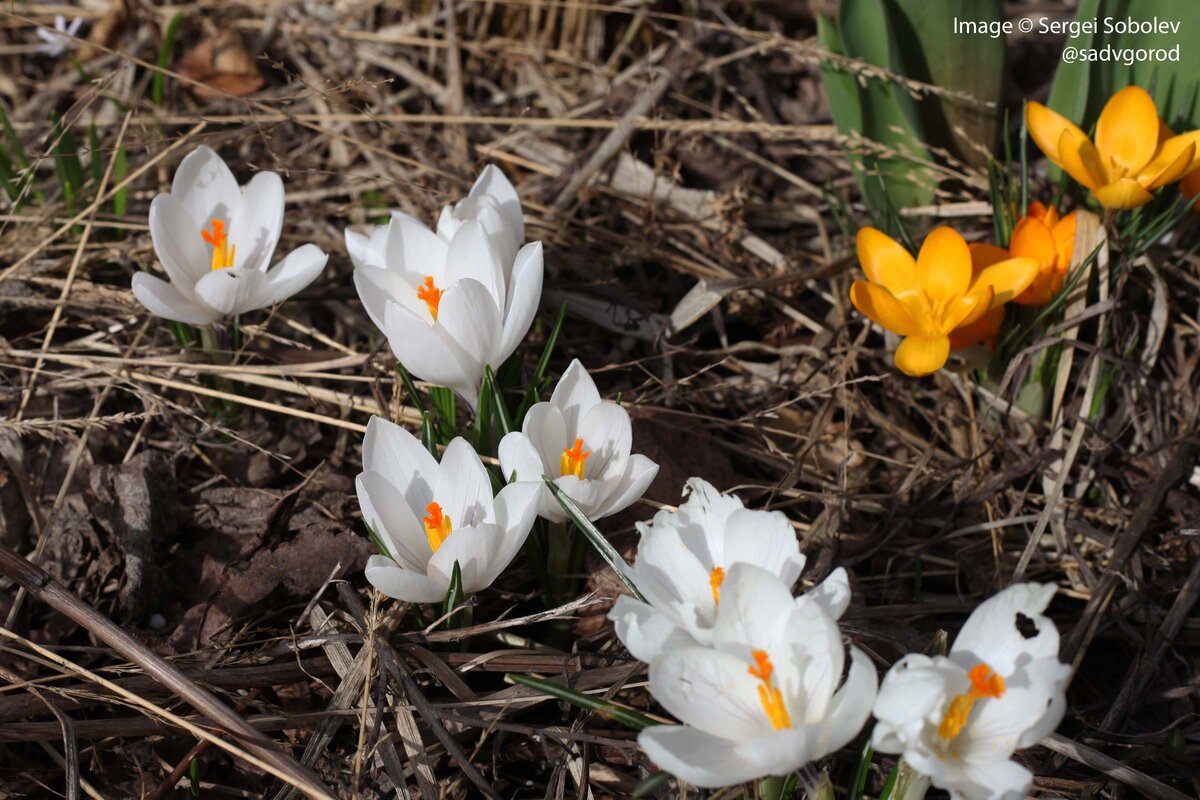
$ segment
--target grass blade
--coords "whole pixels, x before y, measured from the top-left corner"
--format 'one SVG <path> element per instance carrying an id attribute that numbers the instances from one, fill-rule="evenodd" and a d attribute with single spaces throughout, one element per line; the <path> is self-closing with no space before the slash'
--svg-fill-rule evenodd
<path id="1" fill-rule="evenodd" d="M 183 18 L 183 11 L 178 11 L 171 19 L 165 31 L 162 46 L 159 51 L 156 63 L 158 68 L 154 73 L 151 94 L 153 104 L 162 108 L 164 97 L 165 70 L 171 56 L 174 47 L 177 29 Z"/>
<path id="2" fill-rule="evenodd" d="M 562 489 L 547 476 L 543 476 L 543 480 L 567 516 L 586 537 L 599 554 L 613 570 L 634 597 L 643 602 L 647 602 L 628 576 L 628 565 L 603 535 L 562 490 Z"/>
<path id="3" fill-rule="evenodd" d="M 634 710 L 603 699 L 580 693 L 569 688 L 560 683 L 518 673 L 506 673 L 505 678 L 507 682 L 523 685 L 581 708 L 592 711 L 637 731 L 656 725 L 663 724 Z"/>

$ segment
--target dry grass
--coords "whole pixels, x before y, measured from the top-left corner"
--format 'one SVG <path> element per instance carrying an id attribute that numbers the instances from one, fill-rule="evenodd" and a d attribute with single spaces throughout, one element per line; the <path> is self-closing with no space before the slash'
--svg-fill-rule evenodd
<path id="1" fill-rule="evenodd" d="M 856 594 L 844 628 L 881 668 L 959 624 L 977 601 L 1020 577 L 1059 585 L 1052 611 L 1076 674 L 1060 735 L 1023 754 L 1043 797 L 1195 796 L 1200 790 L 1200 626 L 1193 612 L 1200 586 L 1200 493 L 1187 481 L 1198 460 L 1200 260 L 1168 248 L 1120 271 L 1107 304 L 1074 307 L 1061 404 L 1049 422 L 1009 407 L 1032 360 L 1019 361 L 1008 384 L 993 392 L 964 370 L 908 381 L 892 369 L 884 338 L 849 307 L 854 244 L 836 224 L 826 194 L 840 195 L 862 222 L 841 139 L 827 121 L 808 12 L 788 2 L 593 2 L 526 0 L 151 5 L 140 1 L 119 36 L 90 49 L 81 68 L 32 53 L 33 24 L 82 13 L 96 30 L 107 9 L 7 3 L 0 13 L 0 102 L 34 162 L 39 200 L 0 217 L 0 541 L 45 569 L 63 591 L 124 626 L 125 638 L 166 660 L 152 663 L 112 629 L 1 580 L 0 795 L 177 796 L 194 758 L 202 795 L 262 796 L 314 781 L 336 796 L 511 797 L 629 796 L 649 766 L 621 725 L 502 683 L 503 672 L 537 673 L 651 712 L 643 667 L 628 659 L 600 615 L 613 586 L 597 564 L 579 601 L 547 617 L 522 558 L 474 608 L 475 629 L 425 632 L 410 608 L 370 593 L 359 569 L 367 547 L 352 489 L 361 433 L 370 414 L 417 420 L 353 288 L 341 231 L 396 208 L 430 220 L 444 202 L 463 194 L 484 162 L 498 163 L 520 188 L 530 235 L 546 243 L 547 289 L 527 355 L 533 361 L 560 305 L 569 307 L 553 370 L 578 356 L 634 410 L 636 446 L 663 464 L 648 501 L 603 528 L 624 546 L 633 521 L 677 500 L 685 476 L 699 474 L 757 506 L 783 509 L 795 522 L 815 580 L 840 564 L 853 572 Z M 217 149 L 243 178 L 259 168 L 283 172 L 289 195 L 281 250 L 312 241 L 332 255 L 324 276 L 292 302 L 245 320 L 245 345 L 217 365 L 186 350 L 127 291 L 134 269 L 156 268 L 145 213 L 184 153 L 202 143 Z M 172 59 L 161 109 L 149 97 L 162 30 L 180 9 L 179 53 L 216 31 L 237 31 L 266 84 L 253 95 L 198 100 Z M 102 176 L 88 181 L 88 201 L 68 206 L 55 179 L 50 113 L 59 112 L 84 144 L 95 122 Z M 988 234 L 986 176 L 964 165 L 942 165 L 955 189 L 933 210 L 967 233 Z M 231 742 L 207 721 L 231 710 L 280 746 L 266 763 L 249 737 Z M 211 701 L 166 692 L 153 676 L 168 662 Z M 824 764 L 844 788 L 858 755 L 847 749 Z M 876 794 L 892 761 L 877 756 L 867 791 Z M 128 519 L 130 485 L 142 487 L 142 521 Z M 111 199 L 128 189 L 128 213 L 113 214 Z M 128 173 L 114 171 L 118 146 L 128 154 Z"/>

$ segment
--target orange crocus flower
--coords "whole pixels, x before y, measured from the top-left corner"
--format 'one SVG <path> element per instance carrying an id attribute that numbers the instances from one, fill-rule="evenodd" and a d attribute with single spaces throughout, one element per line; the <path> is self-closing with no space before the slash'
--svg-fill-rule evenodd
<path id="1" fill-rule="evenodd" d="M 1129 86 L 1115 93 L 1106 104 L 1097 122 L 1094 143 L 1081 129 L 1061 115 L 1036 102 L 1027 102 L 1025 114 L 1028 131 L 1044 154 L 1088 190 L 1102 206 L 1112 209 L 1126 209 L 1138 207 L 1150 201 L 1152 190 L 1181 179 L 1200 164 L 1200 130 L 1177 135 L 1160 119 L 1152 97 L 1141 87 Z"/>
<path id="2" fill-rule="evenodd" d="M 1074 211 L 1060 218 L 1056 209 L 1035 201 L 1029 207 L 1028 215 L 1020 220 L 1013 231 L 1008 252 L 1012 257 L 1032 257 L 1038 259 L 1040 265 L 1038 275 L 1029 287 L 1013 300 L 1019 304 L 1037 306 L 1046 304 L 1060 292 L 1071 263 L 1074 246 L 1076 226 L 1076 217 Z"/>
<path id="3" fill-rule="evenodd" d="M 858 257 L 868 280 L 855 280 L 849 295 L 856 309 L 879 325 L 904 337 L 894 356 L 896 366 L 911 377 L 932 374 L 946 363 L 951 350 L 964 347 L 986 338 L 986 333 L 976 339 L 974 324 L 986 319 L 993 322 L 1004 304 L 1025 290 L 1038 274 L 1039 262 L 1034 258 L 1005 258 L 976 268 L 972 252 L 960 234 L 945 226 L 934 229 L 925 239 L 916 260 L 899 244 L 875 228 L 862 228 L 857 235 Z"/>
<path id="4" fill-rule="evenodd" d="M 1200 168 L 1197 168 L 1187 175 L 1180 183 L 1180 189 L 1187 198 L 1194 200 L 1193 209 L 1195 212 L 1200 213 Z"/>

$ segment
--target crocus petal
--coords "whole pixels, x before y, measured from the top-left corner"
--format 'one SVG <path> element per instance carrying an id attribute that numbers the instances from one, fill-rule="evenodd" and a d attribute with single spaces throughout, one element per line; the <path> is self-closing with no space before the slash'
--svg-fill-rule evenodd
<path id="1" fill-rule="evenodd" d="M 1035 660 L 1007 679 L 1004 694 L 998 698 L 990 698 L 981 704 L 955 743 L 965 760 L 978 761 L 1006 759 L 1017 749 L 1035 744 L 1054 730 L 1062 720 L 1066 706 L 1064 689 L 1072 668 L 1052 658 Z"/>
<path id="2" fill-rule="evenodd" d="M 993 264 L 1006 260 L 1011 257 L 1009 251 L 992 244 L 982 243 L 970 243 L 969 248 L 972 259 L 973 270 L 977 273 L 984 268 Z"/>
<path id="3" fill-rule="evenodd" d="M 1057 256 L 1056 244 L 1051 230 L 1042 220 L 1032 217 L 1022 218 L 1013 230 L 1008 251 L 1014 256 L 1036 258 L 1044 269 L 1052 268 Z"/>
<path id="4" fill-rule="evenodd" d="M 1028 132 L 1045 155 L 1053 162 L 1062 167 L 1062 162 L 1059 146 L 1063 132 L 1069 131 L 1081 138 L 1087 137 L 1074 123 L 1040 103 L 1031 101 L 1026 103 L 1025 114 Z"/>
<path id="5" fill-rule="evenodd" d="M 1128 86 L 1113 94 L 1102 110 L 1096 125 L 1095 145 L 1103 158 L 1127 171 L 1137 173 L 1154 157 L 1158 142 L 1159 118 L 1153 99 L 1145 90 L 1137 86 Z"/>
<path id="6" fill-rule="evenodd" d="M 473 408 L 476 401 L 483 371 L 482 364 L 442 332 L 440 328 L 419 317 L 411 310 L 394 301 L 386 303 L 384 332 L 395 357 L 413 375 L 420 379 L 450 388 L 459 394 Z"/>
<path id="7" fill-rule="evenodd" d="M 851 591 L 846 570 L 842 567 L 838 567 L 831 572 L 827 578 L 803 596 L 815 603 L 834 621 L 839 620 L 845 612 L 851 601 Z"/>
<path id="8" fill-rule="evenodd" d="M 649 666 L 649 690 L 664 708 L 688 725 L 732 739 L 749 739 L 773 730 L 763 708 L 758 692 L 758 682 L 749 674 L 746 660 L 730 653 L 706 648 L 683 648 L 665 652 Z"/>
<path id="9" fill-rule="evenodd" d="M 404 499 L 415 516 L 419 518 L 425 513 L 425 508 L 433 498 L 433 489 L 439 470 L 437 461 L 414 435 L 398 425 L 378 416 L 372 416 L 369 421 L 362 448 L 363 470 L 379 472 L 392 485 L 402 492 Z"/>
<path id="10" fill-rule="evenodd" d="M 1100 155 L 1089 139 L 1077 129 L 1073 130 L 1068 129 L 1062 132 L 1058 145 L 1060 159 L 1057 163 L 1076 181 L 1087 188 L 1094 190 L 1108 182 L 1108 168 L 1102 163 Z"/>
<path id="11" fill-rule="evenodd" d="M 983 292 L 990 288 L 994 292 L 989 307 L 994 308 L 1008 302 L 1025 290 L 1038 275 L 1041 264 L 1037 258 L 1029 257 L 1018 257 L 1009 259 L 989 266 L 980 271 L 969 289 L 971 293 Z M 1053 259 L 1053 242 L 1048 240 L 1047 246 L 1051 247 L 1051 259 Z"/>
<path id="12" fill-rule="evenodd" d="M 541 496 L 545 488 L 533 483 L 508 484 L 496 494 L 494 502 L 496 524 L 500 541 L 495 543 L 493 564 L 497 572 L 488 579 L 489 585 L 500 572 L 508 566 L 524 544 L 532 528 L 537 515 Z"/>
<path id="13" fill-rule="evenodd" d="M 858 735 L 871 713 L 878 687 L 878 677 L 872 662 L 858 647 L 850 646 L 851 665 L 846 680 L 834 696 L 825 714 L 818 756 L 833 752 L 843 747 Z"/>
<path id="14" fill-rule="evenodd" d="M 950 339 L 945 336 L 932 336 L 914 335 L 904 339 L 897 348 L 894 358 L 897 368 L 909 376 L 919 377 L 931 374 L 941 368 L 947 361 L 950 350 Z"/>
<path id="15" fill-rule="evenodd" d="M 618 513 L 631 505 L 643 496 L 658 474 L 659 465 L 644 455 L 640 454 L 632 454 L 627 463 L 625 473 L 617 487 L 604 502 L 597 514 L 597 519 Z"/>
<path id="16" fill-rule="evenodd" d="M 916 262 L 904 247 L 877 229 L 869 227 L 859 229 L 856 238 L 857 252 L 860 263 L 869 280 L 886 288 L 894 295 L 899 296 L 915 291 L 918 287 Z"/>
<path id="17" fill-rule="evenodd" d="M 454 565 L 458 562 L 463 590 L 469 594 L 485 590 L 507 564 L 496 565 L 495 553 L 501 533 L 497 525 L 484 524 L 473 527 L 456 528 L 431 557 L 427 566 L 429 577 L 449 587 L 452 578 Z"/>
<path id="18" fill-rule="evenodd" d="M 1056 592 L 1054 584 L 1021 583 L 1012 585 L 980 604 L 970 616 L 959 633 L 951 650 L 951 658 L 968 668 L 983 661 L 1000 675 L 1009 675 L 1024 658 L 1055 658 L 1058 652 L 1059 636 L 1054 623 L 1042 614 Z"/>
<path id="19" fill-rule="evenodd" d="M 778 511 L 765 512 L 742 508 L 735 511 L 729 516 L 724 529 L 724 566 L 727 570 L 734 564 L 742 563 L 757 566 L 779 577 L 785 586 L 792 587 L 798 579 L 805 562 L 800 552 L 797 535 L 786 515 Z"/>
<path id="20" fill-rule="evenodd" d="M 381 472 L 365 471 L 356 477 L 357 496 L 365 522 L 387 548 L 391 557 L 400 566 L 423 574 L 432 550 L 422 522 L 417 518 L 398 487 L 389 482 Z"/>
<path id="21" fill-rule="evenodd" d="M 949 227 L 942 226 L 933 230 L 926 238 L 921 247 L 917 260 L 917 280 L 923 290 L 935 305 L 962 296 L 966 291 L 971 282 L 972 273 L 971 254 L 961 235 Z"/>
<path id="22" fill-rule="evenodd" d="M 138 271 L 132 278 L 132 290 L 135 296 L 148 311 L 162 318 L 190 324 L 201 325 L 209 324 L 219 319 L 221 315 L 209 308 L 186 297 L 173 285 L 145 272 Z"/>
<path id="23" fill-rule="evenodd" d="M 494 521 L 494 504 L 490 478 L 474 448 L 461 437 L 455 437 L 445 449 L 438 470 L 433 493 L 434 500 L 439 503 L 454 527 L 471 527 Z"/>
<path id="24" fill-rule="evenodd" d="M 559 469 L 563 448 L 567 446 L 566 424 L 562 414 L 558 407 L 549 402 L 541 402 L 533 405 L 526 414 L 522 429 L 537 450 L 546 474 L 553 478 L 557 477 L 561 474 Z"/>
<path id="25" fill-rule="evenodd" d="M 483 285 L 471 279 L 464 279 L 446 290 L 441 298 L 437 324 L 472 360 L 478 362 L 479 382 L 481 382 L 483 365 L 490 365 L 494 369 L 499 367 L 494 355 L 501 328 L 500 312 L 493 297 Z M 478 389 L 478 381 L 474 388 Z"/>
<path id="26" fill-rule="evenodd" d="M 194 297 L 194 285 L 211 271 L 211 254 L 201 235 L 201 227 L 197 226 L 184 206 L 178 199 L 168 194 L 159 194 L 151 203 L 149 215 L 149 226 L 154 250 L 173 284 L 187 297 Z"/>
<path id="27" fill-rule="evenodd" d="M 531 481 L 541 483 L 542 476 L 548 470 L 543 463 L 537 450 L 529 436 L 522 431 L 512 431 L 501 439 L 498 449 L 502 475 L 506 481 Z"/>
<path id="28" fill-rule="evenodd" d="M 377 589 L 389 597 L 407 602 L 420 603 L 434 603 L 444 599 L 448 587 L 423 574 L 399 567 L 394 561 L 383 556 L 375 555 L 369 558 L 365 572 L 367 580 Z"/>
<path id="29" fill-rule="evenodd" d="M 793 600 L 789 586 L 768 571 L 749 563 L 731 563 L 726 569 L 725 577 L 720 587 L 720 609 L 713 632 L 714 643 L 738 643 L 766 650 L 778 639 L 783 628 L 789 621 L 789 616 L 780 612 L 793 606 Z"/>
<path id="30" fill-rule="evenodd" d="M 994 308 L 988 308 L 984 303 L 985 313 L 967 324 L 961 324 L 948 334 L 952 351 L 963 349 L 992 338 L 999 332 L 1003 322 L 1006 307 L 1002 305 Z"/>
<path id="31" fill-rule="evenodd" d="M 734 785 L 762 777 L 756 766 L 745 761 L 733 748 L 730 741 L 687 726 L 658 725 L 647 728 L 638 735 L 638 743 L 650 759 L 663 770 L 695 786 L 708 789 Z"/>
<path id="32" fill-rule="evenodd" d="M 229 220 L 235 210 L 234 203 L 240 200 L 241 193 L 236 180 L 226 163 L 210 148 L 202 145 L 196 148 L 183 159 L 173 178 L 171 195 L 182 204 L 192 224 L 196 235 L 213 219 Z"/>
<path id="33" fill-rule="evenodd" d="M 327 263 L 328 255 L 313 244 L 306 244 L 294 250 L 266 273 L 265 297 L 269 305 L 280 303 L 304 289 L 317 278 Z"/>
<path id="34" fill-rule="evenodd" d="M 1032 785 L 1033 775 L 1028 769 L 1008 759 L 997 761 L 971 762 L 960 762 L 953 775 L 947 775 L 940 781 L 936 776 L 933 784 L 952 792 L 966 800 L 1021 800 L 1027 796 Z"/>
<path id="35" fill-rule="evenodd" d="M 244 313 L 270 304 L 265 297 L 266 283 L 266 274 L 257 270 L 219 269 L 210 271 L 196 283 L 195 290 L 197 298 L 224 316 Z"/>
<path id="36" fill-rule="evenodd" d="M 614 622 L 614 629 L 618 637 L 633 657 L 646 663 L 652 663 L 664 652 L 682 647 L 697 646 L 697 642 L 686 631 L 679 627 L 666 615 L 648 604 L 624 594 L 618 596 L 608 618 Z"/>
<path id="37" fill-rule="evenodd" d="M 585 447 L 590 450 L 590 455 L 585 463 L 584 477 L 597 479 L 616 478 L 624 473 L 632 445 L 632 431 L 630 418 L 625 409 L 613 402 L 604 402 L 593 407 L 580 419 L 576 436 L 583 439 Z"/>
<path id="38" fill-rule="evenodd" d="M 1197 153 L 1200 148 L 1200 131 L 1194 131 L 1189 134 L 1168 140 L 1159 154 L 1138 176 L 1138 181 L 1149 191 L 1180 179 L 1197 165 Z"/>
<path id="39" fill-rule="evenodd" d="M 526 244 L 517 253 L 512 271 L 504 319 L 503 331 L 499 344 L 497 358 L 501 363 L 511 355 L 527 333 L 536 314 L 541 299 L 543 280 L 543 256 L 541 241 Z"/>
<path id="40" fill-rule="evenodd" d="M 499 315 L 501 309 L 505 308 L 506 296 L 506 286 L 500 259 L 488 236 L 479 222 L 471 221 L 460 227 L 450 242 L 446 258 L 446 284 L 451 285 L 468 280 L 476 282 L 486 290 Z"/>
<path id="41" fill-rule="evenodd" d="M 386 307 L 389 302 L 398 302 L 399 297 L 412 293 L 412 286 L 397 272 L 376 266 L 364 265 L 353 270 L 353 279 L 358 296 L 373 323 L 381 330 L 385 330 Z M 410 309 L 415 315 L 417 309 Z"/>
<path id="42" fill-rule="evenodd" d="M 850 297 L 855 308 L 881 327 L 903 336 L 910 336 L 921 333 L 921 326 L 913 317 L 906 306 L 895 297 L 892 292 L 880 284 L 856 279 L 851 288 Z"/>
<path id="43" fill-rule="evenodd" d="M 1115 182 L 1100 187 L 1094 190 L 1093 194 L 1098 202 L 1106 208 L 1113 209 L 1129 209 L 1139 207 L 1147 203 L 1152 199 L 1152 195 L 1135 180 L 1130 178 L 1123 178 Z"/>
<path id="44" fill-rule="evenodd" d="M 489 164 L 483 170 L 470 190 L 468 197 L 483 195 L 490 196 L 495 200 L 506 227 L 511 230 L 518 245 L 524 242 L 525 232 L 523 216 L 519 196 L 514 187 L 505 174 L 495 165 Z"/>
<path id="45" fill-rule="evenodd" d="M 277 173 L 264 171 L 257 173 L 241 191 L 240 211 L 237 218 L 229 220 L 228 242 L 236 248 L 234 265 L 240 268 L 266 270 L 279 240 L 284 216 L 284 189 L 282 180 Z"/>
<path id="46" fill-rule="evenodd" d="M 409 275 L 418 284 L 427 276 L 432 277 L 437 288 L 445 288 L 447 284 L 445 272 L 448 249 L 448 244 L 423 225 L 407 216 L 393 215 L 388 227 L 386 243 L 386 268 Z"/>
<path id="47" fill-rule="evenodd" d="M 574 359 L 562 375 L 554 389 L 549 402 L 559 409 L 564 420 L 566 437 L 571 440 L 576 436 L 582 416 L 601 403 L 601 398 L 593 379 L 578 359 Z"/>

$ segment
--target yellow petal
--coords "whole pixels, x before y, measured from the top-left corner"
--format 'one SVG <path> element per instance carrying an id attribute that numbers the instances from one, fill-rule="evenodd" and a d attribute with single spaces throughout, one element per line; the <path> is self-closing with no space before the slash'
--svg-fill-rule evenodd
<path id="1" fill-rule="evenodd" d="M 948 227 L 943 226 L 935 229 L 927 236 L 921 247 L 917 260 L 917 276 L 920 286 L 935 305 L 947 302 L 963 295 L 970 284 L 972 275 L 971 255 L 968 246 L 960 234 Z"/>
<path id="2" fill-rule="evenodd" d="M 1138 207 L 1150 201 L 1152 195 L 1133 178 L 1124 178 L 1120 180 L 1093 190 L 1093 196 L 1105 207 L 1111 209 L 1129 209 Z"/>
<path id="3" fill-rule="evenodd" d="M 930 374 L 941 368 L 947 361 L 950 350 L 950 339 L 945 336 L 932 336 L 914 335 L 904 339 L 895 352 L 894 359 L 897 368 L 909 376 L 918 377 Z"/>
<path id="4" fill-rule="evenodd" d="M 948 310 L 943 323 L 943 329 L 948 335 L 958 328 L 971 325 L 989 311 L 993 303 L 994 293 L 991 287 L 985 287 L 960 299 Z"/>
<path id="5" fill-rule="evenodd" d="M 1073 256 L 1076 228 L 1076 214 L 1072 212 L 1061 219 L 1051 228 L 1055 243 L 1058 261 L 1056 268 L 1057 272 L 1064 273 L 1069 267 Z"/>
<path id="6" fill-rule="evenodd" d="M 1009 250 L 1013 257 L 1031 257 L 1040 261 L 1040 270 L 1047 271 L 1053 269 L 1057 256 L 1056 243 L 1051 230 L 1042 220 L 1032 217 L 1026 217 L 1019 222 L 1013 231 L 1010 242 Z"/>
<path id="7" fill-rule="evenodd" d="M 859 260 L 869 280 L 886 288 L 898 296 L 917 291 L 916 264 L 910 253 L 901 245 L 877 229 L 869 227 L 859 229 L 856 239 Z"/>
<path id="8" fill-rule="evenodd" d="M 1064 130 L 1058 144 L 1058 150 L 1061 160 L 1057 163 L 1080 184 L 1092 190 L 1108 182 L 1107 171 L 1101 160 L 1100 155 L 1087 137 L 1078 131 Z"/>
<path id="9" fill-rule="evenodd" d="M 891 292 L 881 285 L 857 279 L 851 287 L 850 297 L 854 307 L 877 324 L 902 336 L 908 336 L 921 332 L 921 327 L 904 304 L 895 298 Z"/>
<path id="10" fill-rule="evenodd" d="M 991 265 L 1010 258 L 1009 251 L 992 244 L 980 243 L 970 243 L 969 248 L 972 259 L 973 271 L 976 275 L 983 269 Z"/>
<path id="11" fill-rule="evenodd" d="M 994 293 L 990 306 L 994 308 L 1008 302 L 1027 288 L 1037 276 L 1039 271 L 1039 260 L 1027 257 L 1016 257 L 992 265 L 982 270 L 976 278 L 971 288 L 972 293 L 978 292 L 989 286 Z"/>
<path id="12" fill-rule="evenodd" d="M 992 338 L 998 333 L 1004 318 L 1005 306 L 1000 306 L 990 310 L 973 323 L 958 328 L 949 335 L 951 350 L 959 350 Z"/>
<path id="13" fill-rule="evenodd" d="M 1139 181 L 1148 191 L 1179 179 L 1200 164 L 1200 131 L 1193 132 L 1172 138 L 1165 142 L 1157 155 L 1137 176 Z"/>
<path id="14" fill-rule="evenodd" d="M 1179 185 L 1180 190 L 1189 198 L 1195 198 L 1200 192 L 1200 169 L 1195 169 L 1182 180 Z M 1196 208 L 1200 211 L 1200 199 L 1198 199 Z"/>
<path id="15" fill-rule="evenodd" d="M 1063 132 L 1071 131 L 1080 138 L 1087 138 L 1085 134 L 1073 123 L 1058 113 L 1039 103 L 1031 101 L 1026 104 L 1025 113 L 1027 130 L 1038 146 L 1049 159 L 1062 167 L 1059 149 L 1059 144 Z"/>
<path id="16" fill-rule="evenodd" d="M 1160 119 L 1152 97 L 1139 86 L 1129 86 L 1115 93 L 1106 104 L 1097 122 L 1095 144 L 1106 167 L 1113 163 L 1135 174 L 1151 161 L 1157 148 L 1160 125 Z"/>

